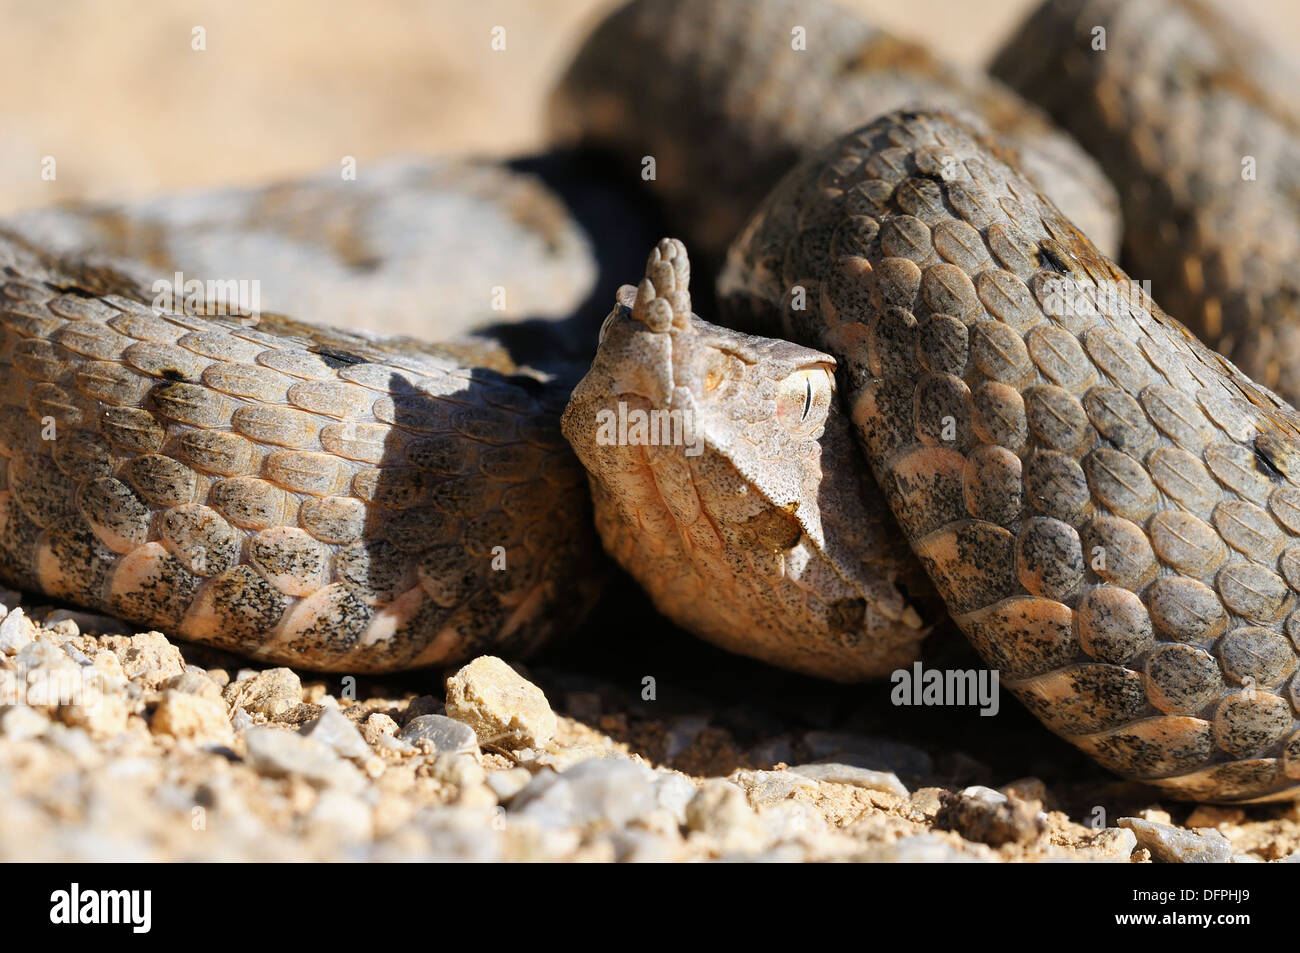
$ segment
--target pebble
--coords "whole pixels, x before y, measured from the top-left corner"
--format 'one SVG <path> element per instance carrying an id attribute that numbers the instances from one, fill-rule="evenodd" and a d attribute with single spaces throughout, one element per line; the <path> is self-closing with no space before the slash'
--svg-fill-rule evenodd
<path id="1" fill-rule="evenodd" d="M 42 736 L 50 729 L 50 720 L 39 711 L 26 705 L 12 705 L 0 713 L 0 732 L 11 741 L 19 741 Z"/>
<path id="2" fill-rule="evenodd" d="M 1118 820 L 1118 825 L 1133 832 L 1139 844 L 1148 850 L 1155 860 L 1172 863 L 1225 863 L 1232 857 L 1232 844 L 1224 834 L 1213 828 L 1184 829 L 1136 817 L 1125 817 Z"/>
<path id="3" fill-rule="evenodd" d="M 1015 796 L 1023 800 L 1035 800 L 1043 804 L 1047 804 L 1047 786 L 1042 780 L 1036 777 L 1024 777 L 1008 783 L 999 788 L 999 793 Z"/>
<path id="4" fill-rule="evenodd" d="M 151 631 L 131 636 L 106 636 L 100 639 L 100 645 L 117 655 L 126 678 L 133 680 L 139 679 L 145 688 L 155 689 L 169 678 L 184 671 L 186 666 L 179 650 L 161 632 Z"/>
<path id="5" fill-rule="evenodd" d="M 165 690 L 150 722 L 150 730 L 155 734 L 167 734 L 178 739 L 189 739 L 200 742 L 231 744 L 234 734 L 225 704 L 220 698 L 170 688 Z"/>
<path id="6" fill-rule="evenodd" d="M 298 729 L 305 736 L 324 743 L 342 757 L 358 760 L 368 759 L 373 753 L 355 725 L 334 706 L 325 706 L 317 718 Z"/>
<path id="7" fill-rule="evenodd" d="M 933 821 L 938 829 L 956 831 L 968 839 L 996 847 L 1006 844 L 1032 842 L 1047 830 L 1047 820 L 1037 801 L 1025 801 L 982 786 L 964 789 L 960 794 L 948 794 L 940 798 L 942 804 Z"/>
<path id="8" fill-rule="evenodd" d="M 354 790 L 364 786 L 364 777 L 351 764 L 340 759 L 333 749 L 321 742 L 289 730 L 255 725 L 244 733 L 248 761 L 259 773 L 272 777 L 300 777 L 319 787 L 336 787 L 347 790 Z"/>
<path id="9" fill-rule="evenodd" d="M 501 803 L 507 803 L 517 794 L 525 788 L 532 778 L 531 774 L 526 768 L 518 767 L 489 773 L 486 777 L 486 783 L 492 790 Z"/>
<path id="10" fill-rule="evenodd" d="M 744 791 L 734 783 L 723 779 L 709 779 L 702 784 L 686 809 L 686 825 L 690 830 L 708 835 L 718 840 L 724 850 L 757 850 L 765 846 L 764 833 L 756 814 L 750 807 Z"/>
<path id="11" fill-rule="evenodd" d="M 73 703 L 61 705 L 58 710 L 58 717 L 64 724 L 83 728 L 96 739 L 111 738 L 124 730 L 135 703 L 122 692 L 106 691 L 92 680 L 86 685 Z"/>
<path id="12" fill-rule="evenodd" d="M 289 668 L 279 667 L 255 673 L 250 677 L 238 680 L 226 686 L 223 692 L 224 699 L 232 708 L 238 705 L 251 714 L 262 714 L 269 718 L 277 716 L 302 703 L 302 686 L 298 675 Z"/>
<path id="13" fill-rule="evenodd" d="M 1137 839 L 1133 831 L 1122 828 L 1106 828 L 1099 831 L 1083 848 L 1096 853 L 1096 859 L 1118 862 L 1129 862 L 1134 851 L 1137 847 Z"/>
<path id="14" fill-rule="evenodd" d="M 10 656 L 16 656 L 26 646 L 32 642 L 36 627 L 26 616 L 22 608 L 15 608 L 5 615 L 0 623 L 0 653 Z"/>
<path id="15" fill-rule="evenodd" d="M 971 785 L 959 792 L 961 796 L 978 800 L 991 805 L 1007 803 L 1009 798 L 1006 793 L 981 785 Z"/>
<path id="16" fill-rule="evenodd" d="M 231 707 L 230 719 L 232 727 L 236 732 L 243 732 L 252 727 L 256 724 L 252 717 L 241 707 L 237 705 Z"/>
<path id="17" fill-rule="evenodd" d="M 442 700 L 432 695 L 423 695 L 412 698 L 405 709 L 404 722 L 408 723 L 412 720 L 423 715 L 438 714 L 443 714 L 445 706 Z"/>
<path id="18" fill-rule="evenodd" d="M 684 775 L 668 770 L 658 770 L 659 779 L 656 785 L 656 795 L 658 803 L 672 815 L 679 826 L 686 824 L 686 811 L 697 790 L 689 778 Z"/>
<path id="19" fill-rule="evenodd" d="M 909 794 L 908 789 L 893 772 L 871 770 L 832 762 L 794 766 L 789 771 L 817 781 L 828 783 L 844 784 L 892 794 L 901 798 L 907 798 Z"/>
<path id="20" fill-rule="evenodd" d="M 814 792 L 818 786 L 814 780 L 805 776 L 787 771 L 741 771 L 733 772 L 730 778 L 746 792 L 750 804 L 755 808 L 784 801 L 800 790 Z"/>
<path id="21" fill-rule="evenodd" d="M 441 715 L 423 715 L 410 720 L 398 735 L 398 739 L 430 753 L 438 754 L 459 753 L 478 753 L 478 739 L 473 729 L 460 721 Z"/>
<path id="22" fill-rule="evenodd" d="M 218 701 L 222 700 L 221 687 L 209 676 L 201 670 L 190 669 L 166 680 L 161 687 L 164 691 L 171 690 L 207 697 Z M 101 653 L 101 657 L 115 658 L 114 656 Z"/>
<path id="23" fill-rule="evenodd" d="M 660 807 L 657 791 L 658 777 L 652 769 L 625 758 L 609 758 L 584 761 L 560 773 L 547 769 L 540 772 L 511 800 L 510 815 L 519 814 L 551 827 L 582 826 L 599 823 L 617 827 L 648 816 Z"/>
<path id="24" fill-rule="evenodd" d="M 372 746 L 378 746 L 382 738 L 393 738 L 398 730 L 398 725 L 390 716 L 381 712 L 374 712 L 368 716 L 361 729 L 363 739 Z"/>
<path id="25" fill-rule="evenodd" d="M 77 664 L 83 666 L 88 666 L 92 664 L 92 660 L 75 646 L 68 641 L 61 646 L 66 655 Z"/>
<path id="26" fill-rule="evenodd" d="M 544 746 L 557 731 L 557 719 L 541 689 L 519 675 L 502 660 L 493 656 L 480 656 L 457 671 L 447 682 L 447 715 L 468 725 L 475 733 L 479 743 L 484 746 L 493 745 L 507 750 Z"/>

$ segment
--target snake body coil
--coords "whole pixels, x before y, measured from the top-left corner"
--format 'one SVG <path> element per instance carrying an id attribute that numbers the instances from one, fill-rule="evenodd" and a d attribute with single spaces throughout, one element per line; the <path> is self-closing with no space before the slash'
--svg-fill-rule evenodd
<path id="1" fill-rule="evenodd" d="M 0 570 L 0 579 L 237 652 L 317 669 L 368 672 L 459 660 L 485 648 L 525 653 L 581 618 L 597 584 L 582 473 L 558 429 L 565 389 L 536 379 L 463 366 L 449 354 L 388 350 L 359 338 L 266 315 L 252 327 L 239 319 L 163 313 L 128 296 L 106 293 L 101 276 L 70 276 L 19 243 L 0 237 Z"/>
<path id="2" fill-rule="evenodd" d="M 1300 577 L 1300 416 L 1170 319 L 1023 178 L 966 128 L 942 114 L 897 113 L 846 136 L 785 178 L 734 245 L 722 286 L 722 299 L 783 324 L 788 337 L 835 354 L 859 437 L 890 507 L 958 624 L 1011 690 L 1048 726 L 1112 769 L 1183 797 L 1228 800 L 1291 798 L 1300 788 L 1300 697 L 1296 680 Z M 790 307 L 796 287 L 807 289 L 807 308 Z"/>

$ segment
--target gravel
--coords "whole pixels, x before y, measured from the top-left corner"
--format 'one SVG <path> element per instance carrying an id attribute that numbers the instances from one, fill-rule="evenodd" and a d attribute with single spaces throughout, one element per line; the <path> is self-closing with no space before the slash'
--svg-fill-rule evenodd
<path id="1" fill-rule="evenodd" d="M 1154 859 L 1169 863 L 1224 863 L 1232 858 L 1232 844 L 1224 834 L 1213 828 L 1186 829 L 1133 817 L 1125 817 L 1118 820 L 1119 827 L 1132 831 L 1138 844 L 1149 851 Z"/>
<path id="2" fill-rule="evenodd" d="M 478 658 L 451 675 L 441 693 L 434 673 L 411 673 L 397 690 L 383 682 L 307 676 L 285 668 L 242 668 L 249 663 L 152 633 L 98 635 L 93 619 L 51 616 L 0 593 L 8 641 L 0 659 L 0 860 L 371 861 L 856 861 L 893 862 L 1096 861 L 1258 862 L 1288 859 L 1300 852 L 1300 814 L 1294 806 L 1218 807 L 1154 803 L 1150 790 L 1123 786 L 1077 795 L 1034 777 L 996 778 L 994 785 L 957 788 L 940 772 L 976 763 L 961 751 L 931 751 L 864 732 L 805 731 L 775 715 L 710 709 L 707 697 L 672 708 L 638 700 L 639 686 L 558 669 L 537 670 L 535 682 L 495 657 Z M 1123 818 L 1118 827 L 1097 825 L 1095 804 Z M 546 700 L 551 691 L 574 710 L 555 712 Z M 736 730 L 758 724 L 742 742 Z"/>

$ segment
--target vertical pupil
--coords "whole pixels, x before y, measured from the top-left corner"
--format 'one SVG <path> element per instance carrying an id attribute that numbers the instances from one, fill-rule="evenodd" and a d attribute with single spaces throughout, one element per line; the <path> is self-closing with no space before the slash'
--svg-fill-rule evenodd
<path id="1" fill-rule="evenodd" d="M 812 400 L 812 391 L 810 379 L 805 375 L 805 403 L 802 418 L 805 421 L 811 408 Z"/>

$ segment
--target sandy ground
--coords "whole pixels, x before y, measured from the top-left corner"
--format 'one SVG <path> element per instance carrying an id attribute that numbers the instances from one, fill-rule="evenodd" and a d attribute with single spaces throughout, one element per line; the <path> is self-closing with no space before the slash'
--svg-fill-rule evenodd
<path id="1" fill-rule="evenodd" d="M 126 5 L 105 0 L 0 0 L 0 213 L 75 198 L 120 199 L 183 186 L 248 183 L 335 167 L 345 155 L 362 161 L 396 153 L 522 153 L 542 145 L 541 104 L 554 78 L 591 25 L 612 5 L 606 0 L 498 0 L 470 3 L 439 0 L 362 4 L 333 0 L 282 0 L 273 4 L 236 0 L 144 0 Z M 907 0 L 842 0 L 898 33 L 920 39 L 955 61 L 982 65 L 1031 5 L 1027 0 Z M 1300 51 L 1300 7 L 1291 0 L 1250 0 L 1230 5 L 1229 11 L 1286 49 Z M 53 155 L 57 177 L 52 183 L 41 178 L 42 161 Z M 491 30 L 505 27 L 506 50 L 491 50 Z M 193 49 L 200 28 L 204 50 Z"/>

